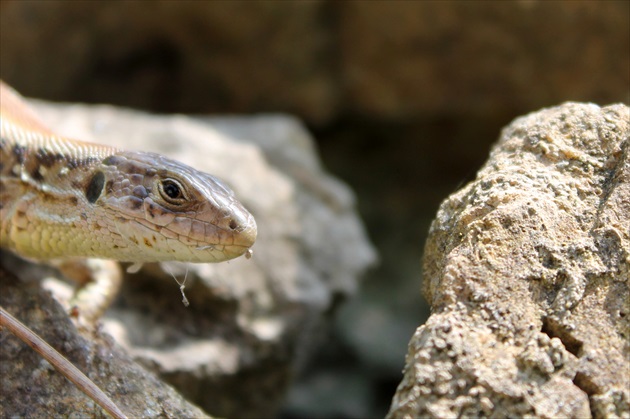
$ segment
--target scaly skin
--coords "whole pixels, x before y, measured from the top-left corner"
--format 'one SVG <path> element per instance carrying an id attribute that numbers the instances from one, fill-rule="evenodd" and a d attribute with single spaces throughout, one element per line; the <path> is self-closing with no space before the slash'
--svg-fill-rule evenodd
<path id="1" fill-rule="evenodd" d="M 203 263 L 229 260 L 248 252 L 257 235 L 257 227 L 253 217 L 236 199 L 233 193 L 220 181 L 212 176 L 155 153 L 126 151 L 69 139 L 55 135 L 39 121 L 13 89 L 0 82 L 1 127 L 0 150 L 0 245 L 22 256 L 34 259 L 62 259 L 76 257 L 111 259 L 132 262 L 183 261 Z"/>

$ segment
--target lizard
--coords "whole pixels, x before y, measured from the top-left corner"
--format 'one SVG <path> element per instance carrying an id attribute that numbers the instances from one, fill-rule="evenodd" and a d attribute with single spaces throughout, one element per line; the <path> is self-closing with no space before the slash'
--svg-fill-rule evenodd
<path id="1" fill-rule="evenodd" d="M 116 261 L 138 263 L 172 261 L 203 263 L 226 261 L 244 255 L 249 258 L 258 232 L 254 218 L 236 198 L 234 193 L 218 178 L 156 153 L 126 150 L 68 138 L 56 134 L 41 121 L 19 93 L 0 80 L 0 247 L 11 251 L 23 258 L 54 263 L 69 277 L 87 284 L 74 297 L 79 312 L 91 324 L 101 315 L 119 288 L 122 274 Z M 93 396 L 97 390 L 79 371 L 67 374 L 63 371 L 74 368 L 65 359 L 54 361 L 54 356 L 39 352 L 70 380 L 81 385 L 83 391 Z M 33 336 L 30 345 L 35 348 L 44 345 L 32 343 L 37 337 L 15 319 L 0 306 L 0 326 L 6 327 L 26 342 L 25 335 Z M 94 398 L 104 409 L 115 417 L 125 417 L 106 395 Z"/>
<path id="2" fill-rule="evenodd" d="M 139 264 L 147 262 L 172 261 L 203 263 L 225 261 L 243 255 L 249 256 L 257 235 L 257 226 L 253 217 L 236 198 L 234 193 L 218 178 L 156 153 L 126 150 L 63 137 L 55 134 L 43 123 L 15 90 L 0 80 L 0 246 L 28 259 L 55 261 L 65 274 L 85 283 L 91 277 L 100 278 L 99 292 L 103 294 L 101 303 L 86 302 L 90 317 L 96 317 L 108 303 L 120 280 L 107 264 L 91 260 L 79 266 L 78 258 L 106 259 Z"/>

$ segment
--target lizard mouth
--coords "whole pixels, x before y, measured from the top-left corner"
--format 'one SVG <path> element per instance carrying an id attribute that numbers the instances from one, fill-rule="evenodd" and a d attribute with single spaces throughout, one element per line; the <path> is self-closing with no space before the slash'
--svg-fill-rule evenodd
<path id="1" fill-rule="evenodd" d="M 236 258 L 244 254 L 250 254 L 249 250 L 255 242 L 257 237 L 257 226 L 252 214 L 247 214 L 247 218 L 239 223 L 238 227 L 233 228 L 230 242 L 226 243 L 222 243 L 215 245 L 212 244 L 203 246 L 196 247 L 196 250 L 202 251 L 207 250 L 220 251 L 224 254 L 225 260 Z"/>

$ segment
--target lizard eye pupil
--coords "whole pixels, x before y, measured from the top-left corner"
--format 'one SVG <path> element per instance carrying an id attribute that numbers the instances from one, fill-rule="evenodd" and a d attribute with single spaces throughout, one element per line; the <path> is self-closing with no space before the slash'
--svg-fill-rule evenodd
<path id="1" fill-rule="evenodd" d="M 173 199 L 176 199 L 181 197 L 181 191 L 178 185 L 177 185 L 172 182 L 165 182 L 163 189 L 167 196 Z"/>
<path id="2" fill-rule="evenodd" d="M 159 185 L 159 189 L 160 193 L 165 200 L 169 203 L 175 205 L 181 205 L 185 201 L 186 197 L 182 186 L 176 181 L 171 179 L 167 179 L 162 181 Z"/>

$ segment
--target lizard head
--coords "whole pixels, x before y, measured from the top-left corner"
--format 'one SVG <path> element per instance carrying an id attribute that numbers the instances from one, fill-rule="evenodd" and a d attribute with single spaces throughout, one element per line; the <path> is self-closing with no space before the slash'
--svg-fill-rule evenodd
<path id="1" fill-rule="evenodd" d="M 158 154 L 151 153 L 122 151 L 103 159 L 101 166 L 90 179 L 85 190 L 87 201 L 103 210 L 115 231 L 123 240 L 118 246 L 124 250 L 118 259 L 140 262 L 162 261 L 217 262 L 232 259 L 248 252 L 257 237 L 257 226 L 253 217 L 236 198 L 233 192 L 218 178 Z"/>

